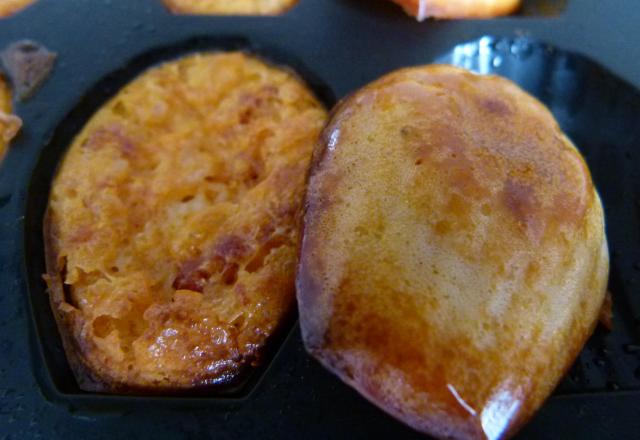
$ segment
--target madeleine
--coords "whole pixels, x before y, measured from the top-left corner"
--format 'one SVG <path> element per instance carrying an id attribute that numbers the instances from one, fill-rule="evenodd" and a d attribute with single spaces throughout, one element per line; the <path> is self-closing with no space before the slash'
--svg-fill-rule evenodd
<path id="1" fill-rule="evenodd" d="M 112 392 L 156 392 L 191 389 L 232 382 L 259 363 L 267 342 L 295 309 L 295 270 L 303 194 L 313 146 L 326 118 L 326 112 L 307 87 L 293 74 L 242 53 L 195 54 L 151 69 L 125 87 L 93 116 L 70 146 L 52 186 L 46 222 L 47 273 L 51 303 L 70 363 L 82 389 Z"/>
<path id="2" fill-rule="evenodd" d="M 608 255 L 602 206 L 584 161 L 545 106 L 508 80 L 494 76 L 479 76 L 450 66 L 428 66 L 397 71 L 361 89 L 336 109 L 316 150 L 310 174 L 297 283 L 301 328 L 307 350 L 321 363 L 379 407 L 414 428 L 437 437 L 495 439 L 511 436 L 533 415 L 566 372 L 594 329 L 603 302 L 608 276 Z"/>
<path id="3" fill-rule="evenodd" d="M 498 16 L 511 14 L 517 10 L 521 3 L 521 0 L 392 0 L 396 3 L 402 6 L 408 14 L 415 16 L 419 20 L 423 20 L 430 17 L 450 19 L 463 18 L 490 18 Z"/>

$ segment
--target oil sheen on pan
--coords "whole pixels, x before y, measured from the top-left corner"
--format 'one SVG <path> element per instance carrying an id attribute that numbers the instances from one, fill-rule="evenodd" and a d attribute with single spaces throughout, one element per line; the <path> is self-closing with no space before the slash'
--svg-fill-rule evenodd
<path id="1" fill-rule="evenodd" d="M 264 345 L 295 308 L 294 277 L 304 185 L 314 143 L 326 119 L 326 111 L 304 84 L 290 71 L 271 66 L 244 53 L 210 53 L 193 55 L 151 69 L 123 89 L 92 117 L 70 146 L 53 183 L 45 225 L 47 275 L 51 304 L 61 333 L 67 356 L 82 389 L 124 393 L 190 389 L 228 383 L 261 361 Z"/>
<path id="2" fill-rule="evenodd" d="M 37 0 L 2 0 L 0 3 L 0 18 L 8 17 L 17 13 L 21 11 L 35 2 Z"/>
<path id="3" fill-rule="evenodd" d="M 429 17 L 449 19 L 464 18 L 490 18 L 510 14 L 516 11 L 520 5 L 521 0 L 391 0 L 403 7 L 407 13 L 415 17 L 421 21 Z"/>
<path id="4" fill-rule="evenodd" d="M 274 15 L 283 13 L 297 4 L 298 0 L 162 0 L 167 7 L 173 12 L 179 14 L 208 15 Z"/>
<path id="5" fill-rule="evenodd" d="M 314 154 L 306 200 L 303 236 L 297 282 L 301 326 L 306 349 L 326 367 L 380 408 L 416 429 L 441 438 L 497 439 L 512 436 L 537 410 L 563 376 L 594 329 L 605 295 L 609 265 L 602 206 L 585 162 L 545 106 L 503 77 L 476 75 L 456 67 L 436 65 L 395 71 L 360 90 L 337 107 Z"/>

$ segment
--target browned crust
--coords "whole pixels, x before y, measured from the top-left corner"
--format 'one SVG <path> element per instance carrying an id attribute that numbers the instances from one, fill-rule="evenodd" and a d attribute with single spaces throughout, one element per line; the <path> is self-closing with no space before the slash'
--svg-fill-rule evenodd
<path id="1" fill-rule="evenodd" d="M 60 263 L 58 253 L 56 249 L 50 212 L 47 208 L 43 222 L 44 250 L 47 273 L 44 277 L 48 290 L 50 305 L 58 327 L 67 359 L 81 389 L 98 392 L 107 391 L 113 388 L 112 383 L 107 379 L 100 378 L 87 366 L 87 362 L 81 356 L 81 349 L 77 340 L 73 337 L 75 324 L 78 318 L 69 313 L 65 314 L 61 310 L 61 306 L 65 305 L 72 307 L 66 300 L 61 275 L 63 268 Z"/>

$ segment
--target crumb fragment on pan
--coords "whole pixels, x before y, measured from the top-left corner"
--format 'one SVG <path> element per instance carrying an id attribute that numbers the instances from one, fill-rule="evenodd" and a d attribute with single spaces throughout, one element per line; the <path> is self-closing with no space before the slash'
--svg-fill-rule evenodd
<path id="1" fill-rule="evenodd" d="M 455 18 L 488 18 L 510 14 L 516 11 L 521 4 L 521 0 L 392 0 L 396 3 L 403 7 L 407 13 L 415 17 L 420 21 L 424 20 L 429 17 L 454 19 Z"/>
<path id="2" fill-rule="evenodd" d="M 12 114 L 11 92 L 4 78 L 0 76 L 0 161 L 4 158 L 10 141 L 17 135 L 22 125 L 22 120 L 18 117 Z"/>
<path id="3" fill-rule="evenodd" d="M 0 18 L 3 18 L 11 16 L 21 11 L 36 1 L 37 0 L 0 0 Z"/>
<path id="4" fill-rule="evenodd" d="M 298 0 L 161 0 L 173 13 L 182 14 L 209 15 L 274 15 L 283 13 L 297 4 Z"/>
<path id="5" fill-rule="evenodd" d="M 18 100 L 23 100 L 32 96 L 45 81 L 53 69 L 58 54 L 50 51 L 42 45 L 34 41 L 28 40 L 21 40 L 8 45 L 0 54 L 0 60 L 11 81 Z"/>

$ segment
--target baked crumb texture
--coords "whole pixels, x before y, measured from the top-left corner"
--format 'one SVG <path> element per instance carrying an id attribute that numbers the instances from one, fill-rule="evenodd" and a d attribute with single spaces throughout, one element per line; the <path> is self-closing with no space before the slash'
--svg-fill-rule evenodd
<path id="1" fill-rule="evenodd" d="M 196 54 L 151 69 L 129 84 L 92 117 L 68 150 L 52 188 L 45 228 L 50 299 L 68 355 L 82 389 L 121 392 L 185 389 L 230 382 L 245 369 L 257 365 L 266 342 L 294 307 L 294 274 L 303 192 L 312 149 L 327 113 L 306 86 L 291 72 L 274 67 L 243 53 Z"/>

